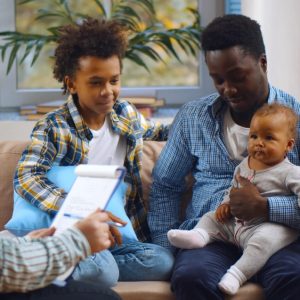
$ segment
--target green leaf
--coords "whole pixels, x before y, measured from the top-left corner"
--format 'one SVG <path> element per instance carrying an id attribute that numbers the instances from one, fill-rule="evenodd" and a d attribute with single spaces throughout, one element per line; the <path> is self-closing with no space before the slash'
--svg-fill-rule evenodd
<path id="1" fill-rule="evenodd" d="M 32 50 L 35 45 L 35 42 L 33 41 L 32 41 L 28 42 L 28 43 L 25 50 L 24 54 L 19 63 L 21 65 L 23 62 L 28 56 Z"/>
<path id="2" fill-rule="evenodd" d="M 8 62 L 7 70 L 6 74 L 8 74 L 10 71 L 15 60 L 16 60 L 17 54 L 18 49 L 19 51 L 20 46 L 19 44 L 15 44 L 12 49 L 10 55 Z"/>
<path id="3" fill-rule="evenodd" d="M 42 41 L 38 41 L 36 44 L 34 57 L 33 58 L 31 63 L 31 67 L 34 64 L 38 57 L 45 43 Z"/>
<path id="4" fill-rule="evenodd" d="M 105 17 L 107 17 L 107 14 L 104 7 L 101 2 L 102 1 L 96 0 L 94 0 L 94 1 L 99 8 L 101 12 L 101 14 Z"/>
<path id="5" fill-rule="evenodd" d="M 37 1 L 35 0 L 24 0 L 18 3 L 20 4 L 18 5 L 22 5 L 30 2 Z"/>
<path id="6" fill-rule="evenodd" d="M 6 53 L 6 51 L 8 47 L 6 46 L 0 46 L 1 50 L 1 59 L 3 63 Z"/>
<path id="7" fill-rule="evenodd" d="M 135 4 L 140 6 L 144 8 L 143 9 L 150 15 L 154 15 L 153 16 L 155 15 L 155 11 L 154 4 L 152 0 L 131 0 L 131 2 L 135 3 Z"/>
<path id="8" fill-rule="evenodd" d="M 125 57 L 131 60 L 137 64 L 143 67 L 150 73 L 150 70 L 149 69 L 143 60 L 136 54 L 132 52 L 126 52 Z"/>
<path id="9" fill-rule="evenodd" d="M 153 60 L 156 61 L 163 61 L 163 60 L 160 55 L 159 55 L 157 51 L 156 51 L 152 48 L 150 46 L 140 45 L 136 45 L 132 48 L 134 53 L 136 51 L 140 52 L 149 57 Z"/>

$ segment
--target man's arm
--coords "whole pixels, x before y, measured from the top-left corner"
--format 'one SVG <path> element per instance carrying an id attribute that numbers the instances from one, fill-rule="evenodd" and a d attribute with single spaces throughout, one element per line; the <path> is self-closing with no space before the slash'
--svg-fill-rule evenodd
<path id="1" fill-rule="evenodd" d="M 16 240 L 5 238 L 0 239 L 1 248 L 0 253 L 0 267 L 1 271 L 0 280 L 0 292 L 24 292 L 37 289 L 48 285 L 59 275 L 63 274 L 80 260 L 90 255 L 90 248 L 87 241 L 78 229 L 69 229 L 65 232 L 58 236 L 18 243 Z"/>
<path id="2" fill-rule="evenodd" d="M 148 222 L 151 233 L 152 241 L 157 244 L 170 248 L 171 246 L 167 239 L 167 231 L 172 228 L 178 228 L 179 224 L 180 201 L 182 193 L 186 190 L 185 177 L 191 170 L 194 163 L 194 160 L 190 150 L 188 134 L 189 129 L 183 108 L 176 117 L 172 126 L 168 141 L 159 158 L 153 172 L 153 184 L 151 190 L 149 202 Z"/>
<path id="3" fill-rule="evenodd" d="M 108 215 L 98 210 L 90 215 L 86 218 L 76 223 L 73 228 L 68 229 L 64 232 L 55 236 L 46 237 L 37 239 L 34 237 L 43 237 L 43 230 L 34 232 L 23 238 L 21 243 L 16 239 L 4 237 L 0 239 L 0 268 L 1 272 L 0 277 L 0 292 L 24 292 L 44 287 L 48 285 L 58 276 L 65 273 L 66 271 L 77 263 L 91 254 L 108 248 L 111 244 L 109 227 L 106 223 L 109 219 Z"/>
<path id="4" fill-rule="evenodd" d="M 263 218 L 267 221 L 279 223 L 286 225 L 293 228 L 300 229 L 300 209 L 298 203 L 298 196 L 280 196 L 262 197 L 256 187 L 245 178 L 238 178 L 240 186 L 241 187 L 232 189 L 230 195 L 230 201 L 231 213 L 236 217 L 245 220 L 249 220 L 255 218 Z"/>
<path id="5" fill-rule="evenodd" d="M 284 197 L 280 196 L 276 197 L 268 197 L 269 211 L 269 221 L 281 223 L 296 229 L 300 229 L 300 166 L 294 166 L 287 174 L 285 181 L 288 190 L 289 190 L 296 196 Z"/>

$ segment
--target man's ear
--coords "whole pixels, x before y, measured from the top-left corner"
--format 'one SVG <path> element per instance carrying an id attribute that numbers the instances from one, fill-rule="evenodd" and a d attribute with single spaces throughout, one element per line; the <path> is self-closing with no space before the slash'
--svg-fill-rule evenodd
<path id="1" fill-rule="evenodd" d="M 264 72 L 267 72 L 267 59 L 266 54 L 262 54 L 260 58 L 260 60 L 261 66 Z"/>
<path id="2" fill-rule="evenodd" d="M 67 87 L 69 93 L 72 94 L 76 94 L 76 89 L 75 84 L 73 80 L 70 76 L 65 76 L 65 79 L 64 80 Z"/>

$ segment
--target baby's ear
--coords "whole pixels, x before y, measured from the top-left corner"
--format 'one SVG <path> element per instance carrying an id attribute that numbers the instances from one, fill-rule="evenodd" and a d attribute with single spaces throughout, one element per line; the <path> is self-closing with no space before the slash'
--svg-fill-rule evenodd
<path id="1" fill-rule="evenodd" d="M 287 147 L 287 152 L 291 151 L 295 144 L 295 140 L 294 139 L 290 139 L 288 142 Z"/>

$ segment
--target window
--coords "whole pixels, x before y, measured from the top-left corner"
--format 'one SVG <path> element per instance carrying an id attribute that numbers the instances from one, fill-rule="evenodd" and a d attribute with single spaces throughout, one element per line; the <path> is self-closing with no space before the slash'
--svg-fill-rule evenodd
<path id="1" fill-rule="evenodd" d="M 240 14 L 241 12 L 241 0 L 226 0 L 225 3 L 225 13 L 228 14 Z"/>
<path id="2" fill-rule="evenodd" d="M 209 93 L 213 91 L 212 84 L 206 70 L 202 55 L 199 55 L 199 60 L 188 57 L 183 57 L 184 64 L 179 64 L 175 59 L 167 60 L 167 68 L 162 64 L 153 64 L 151 67 L 152 73 L 150 74 L 141 68 L 126 60 L 124 62 L 124 74 L 122 80 L 122 89 L 121 96 L 153 96 L 166 99 L 166 105 L 180 105 L 188 101 Z M 23 65 L 15 65 L 9 75 L 6 75 L 6 62 L 0 62 L 0 105 L 2 109 L 16 107 L 27 104 L 36 103 L 62 98 L 61 92 L 58 85 L 52 77 L 52 71 L 49 62 L 49 55 L 53 49 L 49 48 L 44 50 L 44 58 L 41 58 L 35 63 L 33 68 L 29 68 L 30 60 Z M 162 1 L 155 0 L 155 2 L 159 17 L 171 22 L 176 23 L 184 22 L 188 15 L 179 10 L 187 4 L 195 6 L 199 1 L 199 9 L 201 13 L 201 19 L 204 26 L 217 15 L 222 13 L 223 7 L 218 0 L 185 0 L 184 6 L 182 0 L 172 0 L 162 3 Z M 31 30 L 36 32 L 30 11 L 25 9 L 29 4 L 22 6 L 23 11 L 11 0 L 1 0 L 0 19 L 0 25 L 1 31 L 17 29 L 21 31 Z M 78 0 L 73 2 L 79 4 Z"/>

